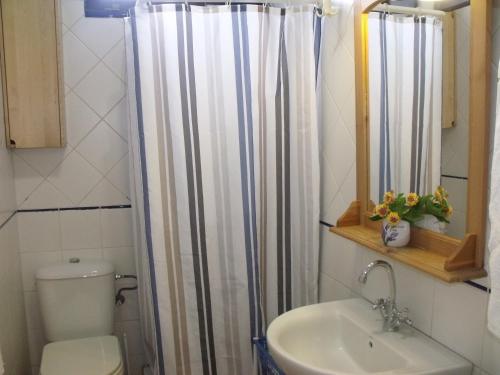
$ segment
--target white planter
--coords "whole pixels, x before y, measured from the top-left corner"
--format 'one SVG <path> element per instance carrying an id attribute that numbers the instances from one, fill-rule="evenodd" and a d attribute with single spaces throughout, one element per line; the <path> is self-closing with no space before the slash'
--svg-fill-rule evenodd
<path id="1" fill-rule="evenodd" d="M 401 247 L 405 246 L 409 243 L 410 239 L 410 223 L 402 219 L 398 224 L 393 226 L 389 224 L 388 220 L 384 220 L 382 226 L 382 240 L 386 246 L 393 247 Z"/>
<path id="2" fill-rule="evenodd" d="M 446 233 L 446 223 L 444 222 L 440 222 L 435 216 L 427 214 L 425 214 L 422 219 L 415 223 L 418 227 L 440 233 Z"/>

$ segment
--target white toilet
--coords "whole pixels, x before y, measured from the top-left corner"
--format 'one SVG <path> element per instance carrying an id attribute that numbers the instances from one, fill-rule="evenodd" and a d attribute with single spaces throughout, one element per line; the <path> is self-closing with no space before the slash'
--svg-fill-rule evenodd
<path id="1" fill-rule="evenodd" d="M 109 262 L 93 262 L 70 263 L 45 267 L 38 270 L 36 274 L 37 290 L 46 337 L 50 343 L 44 346 L 40 370 L 40 375 L 123 375 L 124 369 L 119 342 L 117 338 L 111 335 L 113 330 L 114 308 L 114 283 L 115 279 L 114 268 Z"/>

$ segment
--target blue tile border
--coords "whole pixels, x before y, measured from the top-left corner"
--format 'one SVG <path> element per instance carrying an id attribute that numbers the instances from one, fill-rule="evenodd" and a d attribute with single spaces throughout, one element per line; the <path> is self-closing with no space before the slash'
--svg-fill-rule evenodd
<path id="1" fill-rule="evenodd" d="M 79 210 L 83 211 L 84 210 L 110 209 L 132 208 L 131 207 L 130 203 L 125 205 L 114 205 L 96 206 L 92 206 L 70 207 L 53 208 L 31 209 L 18 209 L 16 212 L 18 213 L 33 212 L 37 212 L 60 211 L 70 211 L 75 210 L 75 211 Z"/>
<path id="2" fill-rule="evenodd" d="M 16 214 L 21 213 L 43 212 L 66 211 L 71 211 L 73 210 L 78 211 L 104 209 L 116 209 L 131 208 L 130 203 L 125 205 L 117 205 L 95 206 L 71 207 L 54 208 L 32 209 L 19 209 L 12 212 L 5 221 L 0 224 L 0 230 L 8 224 L 8 223 Z"/>

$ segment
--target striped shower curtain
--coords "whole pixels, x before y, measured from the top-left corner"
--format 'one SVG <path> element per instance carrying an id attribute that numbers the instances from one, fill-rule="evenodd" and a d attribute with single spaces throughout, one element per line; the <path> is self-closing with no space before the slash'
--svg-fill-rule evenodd
<path id="1" fill-rule="evenodd" d="M 311 5 L 284 7 L 248 5 L 187 6 L 182 3 L 137 7 L 129 21 L 127 48 L 129 75 L 129 94 L 132 119 L 130 143 L 138 268 L 141 276 L 141 309 L 146 344 L 157 374 L 251 374 L 255 369 L 251 339 L 265 334 L 266 323 L 287 310 L 317 301 L 319 232 L 319 169 L 318 130 L 315 85 L 320 24 Z"/>
<path id="2" fill-rule="evenodd" d="M 393 190 L 399 192 L 414 192 L 425 194 L 432 192 L 440 183 L 442 88 L 442 20 L 432 17 L 418 17 L 372 12 L 368 18 L 368 53 L 370 146 L 370 159 L 371 199 L 375 202 L 381 201 L 384 191 Z"/>

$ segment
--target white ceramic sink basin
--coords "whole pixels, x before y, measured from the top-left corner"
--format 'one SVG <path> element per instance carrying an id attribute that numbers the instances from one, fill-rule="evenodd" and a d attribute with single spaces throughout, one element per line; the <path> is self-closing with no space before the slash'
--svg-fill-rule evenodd
<path id="1" fill-rule="evenodd" d="M 380 312 L 371 310 L 371 305 L 363 299 L 351 299 L 313 305 L 295 309 L 280 316 L 271 323 L 267 332 L 267 339 L 270 352 L 276 362 L 287 375 L 320 375 L 397 374 L 470 375 L 472 371 L 472 364 L 435 341 L 415 330 L 403 325 L 398 332 L 383 332 Z"/>

